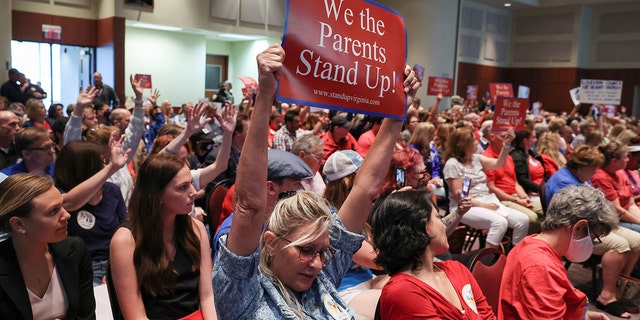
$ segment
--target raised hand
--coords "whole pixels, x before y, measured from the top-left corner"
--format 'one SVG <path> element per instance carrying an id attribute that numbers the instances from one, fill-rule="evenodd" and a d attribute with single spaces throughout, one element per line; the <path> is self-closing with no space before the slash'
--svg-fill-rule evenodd
<path id="1" fill-rule="evenodd" d="M 511 128 L 506 132 L 508 133 L 504 136 L 503 141 L 504 144 L 511 144 L 511 143 L 515 138 L 515 134 L 512 128 Z"/>
<path id="2" fill-rule="evenodd" d="M 86 90 L 84 92 L 80 92 L 76 103 L 76 107 L 82 107 L 86 106 L 91 105 L 94 98 L 97 94 L 99 90 L 93 86 L 88 86 Z"/>
<path id="3" fill-rule="evenodd" d="M 129 149 L 124 152 L 123 151 L 122 143 L 125 137 L 122 134 L 119 138 L 114 131 L 110 135 L 109 139 L 110 161 L 116 169 L 120 169 L 126 165 L 131 149 Z"/>
<path id="4" fill-rule="evenodd" d="M 215 117 L 219 122 L 224 132 L 232 133 L 235 129 L 237 112 L 237 108 L 231 102 L 227 102 L 223 108 L 222 113 L 216 113 Z"/>
<path id="5" fill-rule="evenodd" d="M 136 81 L 133 76 L 134 75 L 130 74 L 130 82 L 133 90 L 135 94 L 135 99 L 139 101 L 142 100 L 143 89 L 140 85 L 141 80 Z"/>
<path id="6" fill-rule="evenodd" d="M 158 98 L 160 95 L 160 93 L 158 89 L 154 89 L 153 92 L 148 99 L 154 107 L 158 104 L 156 104 Z"/>
<path id="7" fill-rule="evenodd" d="M 277 82 L 280 77 L 280 72 L 282 68 L 285 56 L 284 49 L 278 44 L 274 44 L 257 56 L 257 60 L 259 75 L 260 90 L 263 92 L 275 92 L 277 86 Z"/>
<path id="8" fill-rule="evenodd" d="M 209 102 L 199 102 L 193 109 L 189 111 L 185 111 L 185 116 L 187 124 L 186 125 L 185 132 L 187 133 L 187 137 L 200 130 L 201 130 L 204 125 L 212 120 L 212 119 L 208 117 L 202 122 L 201 121 L 202 116 L 204 115 L 207 110 L 209 106 Z"/>
<path id="9" fill-rule="evenodd" d="M 403 83 L 404 91 L 408 95 L 407 106 L 412 105 L 417 91 L 421 85 L 416 76 L 414 70 L 407 64 L 404 71 L 405 78 Z"/>

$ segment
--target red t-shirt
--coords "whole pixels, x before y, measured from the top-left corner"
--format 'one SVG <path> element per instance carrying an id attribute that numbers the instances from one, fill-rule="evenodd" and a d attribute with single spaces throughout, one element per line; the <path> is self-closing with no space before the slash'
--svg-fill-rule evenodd
<path id="1" fill-rule="evenodd" d="M 449 319 L 453 320 L 466 319 L 497 319 L 473 276 L 465 266 L 456 261 L 446 261 L 434 263 L 445 272 L 454 288 L 464 311 L 460 310 L 435 289 L 416 277 L 405 273 L 395 273 L 383 288 L 380 300 L 380 313 L 382 319 Z"/>
<path id="2" fill-rule="evenodd" d="M 557 164 L 551 157 L 546 154 L 540 154 L 541 159 L 542 158 L 544 165 L 544 169 L 547 173 L 550 178 L 559 168 Z"/>
<path id="3" fill-rule="evenodd" d="M 633 193 L 628 179 L 623 170 L 619 170 L 613 175 L 610 174 L 603 170 L 598 168 L 590 180 L 593 186 L 599 188 L 604 193 L 606 198 L 610 201 L 619 200 L 620 204 L 623 208 L 628 209 Z"/>
<path id="4" fill-rule="evenodd" d="M 349 132 L 347 134 L 342 142 L 339 145 L 334 139 L 331 131 L 328 131 L 322 136 L 324 153 L 323 159 L 323 163 L 327 160 L 330 155 L 339 150 L 353 150 L 359 153 L 363 157 L 367 156 L 355 139 Z"/>
<path id="5" fill-rule="evenodd" d="M 508 254 L 500 288 L 499 319 L 583 319 L 586 311 L 586 295 L 573 287 L 569 280 L 567 272 L 562 263 L 562 257 L 546 242 L 535 237 L 538 235 L 530 235 L 525 238 Z"/>
<path id="6" fill-rule="evenodd" d="M 537 159 L 532 157 L 528 157 L 529 179 L 534 183 L 540 185 L 543 179 L 544 179 L 545 169 L 542 164 L 542 163 L 537 160 Z"/>
<path id="7" fill-rule="evenodd" d="M 516 193 L 516 183 L 517 181 L 516 176 L 515 165 L 511 156 L 509 154 L 505 164 L 502 168 L 495 170 L 486 170 L 485 173 L 487 177 L 487 182 L 494 182 L 495 186 L 506 193 L 511 195 Z M 490 145 L 482 154 L 483 155 L 490 158 L 498 158 L 499 154 L 495 152 Z"/>

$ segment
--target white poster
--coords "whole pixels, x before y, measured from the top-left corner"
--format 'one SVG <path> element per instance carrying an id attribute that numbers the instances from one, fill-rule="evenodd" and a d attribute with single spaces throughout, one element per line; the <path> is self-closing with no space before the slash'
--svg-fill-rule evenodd
<path id="1" fill-rule="evenodd" d="M 618 105 L 620 104 L 623 81 L 613 80 L 604 80 L 582 79 L 579 94 L 579 99 L 581 103 L 594 103 Z"/>
<path id="2" fill-rule="evenodd" d="M 519 85 L 518 88 L 518 96 L 516 97 L 521 98 L 527 99 L 529 98 L 530 88 L 527 86 Z"/>
<path id="3" fill-rule="evenodd" d="M 576 105 L 580 104 L 580 97 L 579 95 L 580 87 L 578 87 L 571 89 L 569 92 L 571 98 L 575 106 Z"/>

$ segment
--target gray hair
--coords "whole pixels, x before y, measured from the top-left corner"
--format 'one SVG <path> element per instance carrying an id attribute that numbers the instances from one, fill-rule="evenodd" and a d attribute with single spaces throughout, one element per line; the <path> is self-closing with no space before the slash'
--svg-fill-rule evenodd
<path id="1" fill-rule="evenodd" d="M 293 143 L 291 152 L 297 156 L 300 151 L 304 151 L 308 153 L 312 153 L 315 149 L 322 146 L 323 142 L 321 138 L 315 135 L 311 134 L 306 134 L 297 138 Z"/>
<path id="2" fill-rule="evenodd" d="M 549 131 L 549 128 L 547 124 L 543 123 L 536 123 L 534 126 L 534 131 L 536 132 L 536 136 L 539 137 L 543 135 L 544 133 Z"/>
<path id="3" fill-rule="evenodd" d="M 587 220 L 591 233 L 600 236 L 608 234 L 610 230 L 618 225 L 619 218 L 611 202 L 606 199 L 602 191 L 593 187 L 586 185 L 575 186 L 573 185 L 564 188 L 551 199 L 545 218 L 541 225 L 542 230 L 546 231 L 558 229 L 562 227 L 575 225 L 579 220 Z"/>
<path id="4" fill-rule="evenodd" d="M 480 130 L 480 131 L 485 139 L 489 139 L 488 138 L 490 132 L 490 130 L 493 124 L 493 121 L 491 120 L 485 120 L 482 124 Z"/>

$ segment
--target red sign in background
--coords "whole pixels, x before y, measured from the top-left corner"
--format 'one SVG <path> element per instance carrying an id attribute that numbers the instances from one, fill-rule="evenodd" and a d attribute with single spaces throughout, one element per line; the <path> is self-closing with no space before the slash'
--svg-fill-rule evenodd
<path id="1" fill-rule="evenodd" d="M 427 95 L 436 95 L 441 94 L 444 96 L 452 96 L 453 80 L 452 78 L 433 77 L 429 77 L 428 82 Z"/>
<path id="2" fill-rule="evenodd" d="M 407 55 L 406 42 L 406 32 L 403 18 L 397 13 L 372 1 L 358 0 L 349 1 L 337 0 L 288 0 L 283 43 L 286 57 L 277 95 L 277 100 L 305 105 L 377 115 L 403 119 L 406 105 L 406 98 L 403 88 L 404 70 Z"/>
<path id="3" fill-rule="evenodd" d="M 141 88 L 147 89 L 151 89 L 152 88 L 152 84 L 151 75 L 147 74 L 136 74 L 134 77 L 135 81 L 140 81 L 140 84 Z"/>
<path id="4" fill-rule="evenodd" d="M 490 86 L 491 98 L 495 101 L 497 97 L 501 96 L 504 97 L 514 97 L 512 85 L 511 83 L 490 83 Z"/>
<path id="5" fill-rule="evenodd" d="M 493 121 L 492 131 L 506 131 L 511 128 L 516 132 L 524 129 L 526 112 L 529 107 L 529 99 L 518 98 L 498 96 L 495 102 L 495 111 Z"/>

